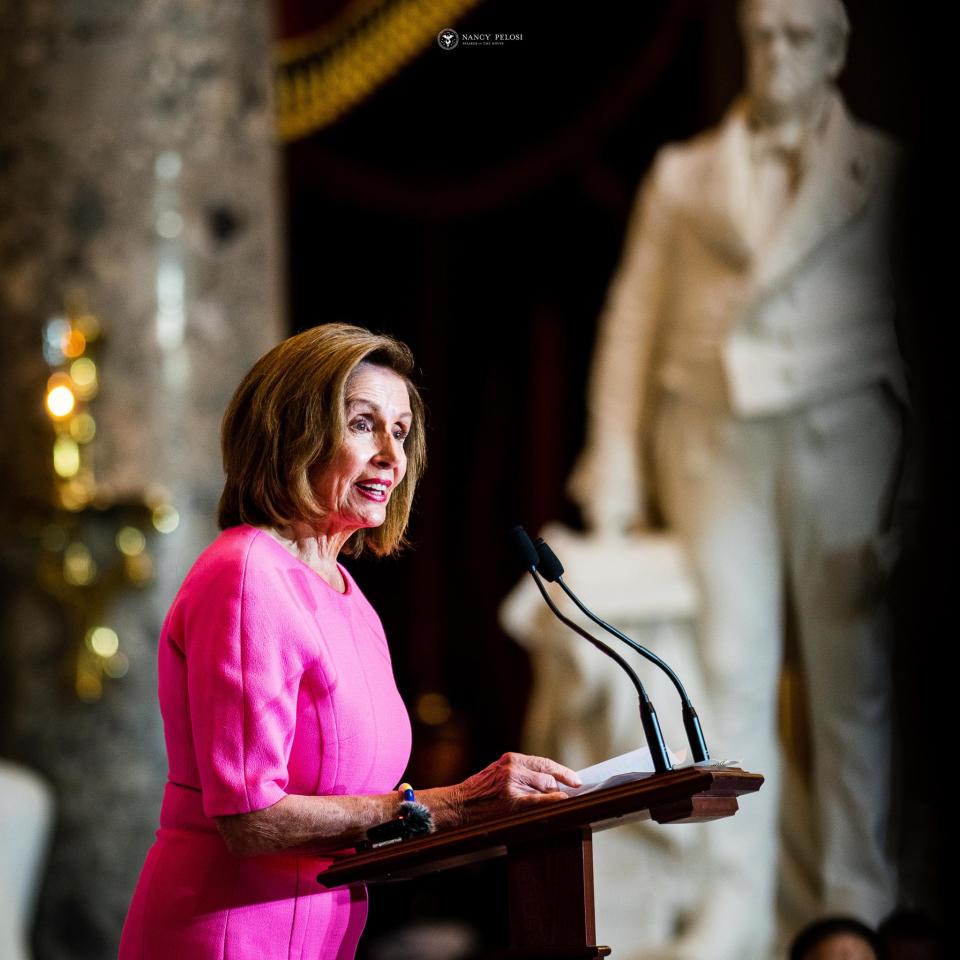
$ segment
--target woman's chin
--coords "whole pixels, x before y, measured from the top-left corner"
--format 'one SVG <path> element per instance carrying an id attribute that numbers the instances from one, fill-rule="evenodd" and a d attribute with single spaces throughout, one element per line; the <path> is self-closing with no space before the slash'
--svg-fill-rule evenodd
<path id="1" fill-rule="evenodd" d="M 365 509 L 361 511 L 357 511 L 352 518 L 353 524 L 359 529 L 367 529 L 376 528 L 382 525 L 386 519 L 386 509 L 384 505 L 383 509 L 377 510 Z"/>

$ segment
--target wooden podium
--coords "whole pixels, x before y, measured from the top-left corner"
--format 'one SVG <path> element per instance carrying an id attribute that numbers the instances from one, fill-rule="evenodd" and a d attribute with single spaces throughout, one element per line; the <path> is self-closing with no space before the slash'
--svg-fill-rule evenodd
<path id="1" fill-rule="evenodd" d="M 510 947 L 503 956 L 523 960 L 592 960 L 609 955 L 611 948 L 596 945 L 593 892 L 592 833 L 645 817 L 664 824 L 707 821 L 733 815 L 738 809 L 738 796 L 759 790 L 764 777 L 735 768 L 689 767 L 567 800 L 538 805 L 522 813 L 357 854 L 340 860 L 318 876 L 318 882 L 329 888 L 358 883 L 375 884 L 445 870 L 504 855 L 507 859 Z M 637 891 L 639 905 L 643 891 Z"/>

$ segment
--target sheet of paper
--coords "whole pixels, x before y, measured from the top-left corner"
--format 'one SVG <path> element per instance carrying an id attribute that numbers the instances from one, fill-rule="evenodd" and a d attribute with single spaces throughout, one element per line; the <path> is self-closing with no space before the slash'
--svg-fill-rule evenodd
<path id="1" fill-rule="evenodd" d="M 635 781 L 650 776 L 654 773 L 654 767 L 649 747 L 645 746 L 627 753 L 577 771 L 583 785 L 577 789 L 561 785 L 561 790 L 569 796 L 577 796 Z M 680 751 L 667 750 L 673 768 L 694 765 L 686 763 L 687 751 L 685 747 Z M 723 760 L 706 760 L 695 766 L 720 767 L 740 767 L 739 761 Z"/>

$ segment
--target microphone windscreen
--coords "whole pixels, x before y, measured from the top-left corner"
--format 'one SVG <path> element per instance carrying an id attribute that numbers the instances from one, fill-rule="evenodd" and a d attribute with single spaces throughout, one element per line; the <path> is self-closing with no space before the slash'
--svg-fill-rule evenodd
<path id="1" fill-rule="evenodd" d="M 549 546 L 542 538 L 538 538 L 535 545 L 535 549 L 538 558 L 537 563 L 539 574 L 548 582 L 556 582 L 564 573 L 563 565 Z"/>
<path id="2" fill-rule="evenodd" d="M 536 568 L 539 561 L 537 552 L 530 538 L 522 526 L 518 526 L 512 528 L 509 534 L 509 540 L 515 556 L 522 567 L 525 571 Z"/>
<path id="3" fill-rule="evenodd" d="M 407 829 L 411 835 L 416 836 L 434 832 L 436 829 L 435 824 L 431 811 L 421 803 L 414 801 L 403 801 L 400 805 L 399 816 L 405 822 Z"/>

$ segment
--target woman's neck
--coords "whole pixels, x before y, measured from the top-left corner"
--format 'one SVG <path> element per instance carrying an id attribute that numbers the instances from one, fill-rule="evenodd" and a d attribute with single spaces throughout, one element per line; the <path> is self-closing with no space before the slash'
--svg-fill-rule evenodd
<path id="1" fill-rule="evenodd" d="M 296 523 L 283 527 L 272 527 L 266 526 L 260 527 L 292 554 L 312 569 L 333 588 L 342 593 L 346 591 L 346 584 L 337 564 L 338 555 L 345 545 L 352 532 L 344 531 L 331 532 L 319 530 L 304 523 Z"/>

